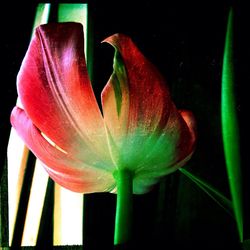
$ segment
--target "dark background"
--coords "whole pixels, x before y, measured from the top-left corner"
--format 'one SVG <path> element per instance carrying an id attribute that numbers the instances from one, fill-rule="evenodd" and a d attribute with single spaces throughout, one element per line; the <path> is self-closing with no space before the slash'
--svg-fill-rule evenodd
<path id="1" fill-rule="evenodd" d="M 186 168 L 215 187 L 230 199 L 223 151 L 220 117 L 221 73 L 224 43 L 228 12 L 231 5 L 234 9 L 235 45 L 234 43 L 236 84 L 235 91 L 240 128 L 241 144 L 245 145 L 248 140 L 248 129 L 243 127 L 248 112 L 243 93 L 247 93 L 247 86 L 250 82 L 249 69 L 250 41 L 248 37 L 249 21 L 247 10 L 237 2 L 223 1 L 202 1 L 198 4 L 193 1 L 177 1 L 173 4 L 166 2 L 146 0 L 136 4 L 132 1 L 118 1 L 113 3 L 101 1 L 89 1 L 91 28 L 93 32 L 93 83 L 95 92 L 98 97 L 112 72 L 113 49 L 106 44 L 99 43 L 105 38 L 117 32 L 129 35 L 148 59 L 157 66 L 166 79 L 171 91 L 172 97 L 178 108 L 192 110 L 197 120 L 198 138 L 197 148 L 193 157 Z M 162 245 L 161 249 L 190 249 L 220 249 L 228 247 L 235 250 L 241 249 L 238 241 L 235 220 L 220 207 L 203 191 L 178 171 L 165 178 L 147 194 L 139 196 L 134 196 L 134 235 L 133 244 L 158 246 Z M 28 46 L 34 17 L 36 4 L 28 5 L 5 5 L 3 11 L 9 14 L 1 22 L 1 52 L 0 115 L 0 167 L 4 165 L 6 157 L 6 148 L 10 127 L 9 116 L 17 97 L 15 81 L 22 60 Z M 111 194 L 86 194 L 85 205 L 84 244 L 87 248 L 102 247 L 108 246 L 112 249 L 115 206 L 115 195 Z M 242 158 L 245 216 L 245 224 L 244 239 L 250 239 L 248 206 L 249 188 L 248 180 L 249 172 L 248 168 L 247 147 L 241 147 Z M 56 13 L 56 3 L 52 7 L 52 13 Z M 52 15 L 51 20 L 56 17 Z"/>

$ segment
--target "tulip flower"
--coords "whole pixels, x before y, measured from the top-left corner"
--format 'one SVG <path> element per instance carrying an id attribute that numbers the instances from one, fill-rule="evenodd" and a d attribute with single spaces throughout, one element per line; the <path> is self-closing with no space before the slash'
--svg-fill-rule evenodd
<path id="1" fill-rule="evenodd" d="M 11 119 L 12 125 L 33 153 L 40 159 L 51 178 L 62 186 L 73 191 L 85 193 L 98 192 L 113 192 L 122 193 L 124 197 L 129 193 L 142 194 L 148 191 L 162 177 L 183 166 L 190 158 L 194 150 L 196 137 L 194 117 L 190 111 L 178 110 L 172 101 L 165 80 L 155 67 L 144 56 L 128 36 L 121 34 L 114 34 L 103 41 L 110 44 L 115 48 L 113 72 L 101 95 L 101 108 L 99 107 L 88 76 L 83 48 L 84 44 L 83 29 L 79 23 L 53 23 L 37 27 L 21 66 L 17 79 L 18 95 L 22 104 L 22 108 L 16 107 L 12 110 Z"/>

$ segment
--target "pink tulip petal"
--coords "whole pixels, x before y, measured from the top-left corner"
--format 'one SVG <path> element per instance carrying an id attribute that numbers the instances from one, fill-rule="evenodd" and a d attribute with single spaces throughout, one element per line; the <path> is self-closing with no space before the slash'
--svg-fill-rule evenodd
<path id="1" fill-rule="evenodd" d="M 57 172 L 52 170 L 46 166 L 45 167 L 45 168 L 51 178 L 57 183 L 63 187 L 70 190 L 74 192 L 85 193 L 104 192 L 108 192 L 112 191 L 115 185 L 115 184 L 111 185 L 110 183 L 107 183 L 107 179 L 111 180 L 110 176 L 109 178 L 102 176 L 95 175 L 95 177 L 90 175 L 92 174 L 88 172 L 87 171 L 73 175 L 71 174 L 66 174 L 61 172 Z"/>
<path id="2" fill-rule="evenodd" d="M 25 57 L 18 75 L 18 90 L 19 96 L 26 112 L 34 124 L 49 138 L 60 147 L 66 151 L 73 154 L 80 159 L 85 158 L 82 148 L 88 148 L 94 155 L 97 159 L 105 158 L 109 165 L 111 161 L 109 156 L 103 120 L 89 80 L 84 55 L 84 48 L 83 29 L 81 25 L 76 23 L 51 23 L 51 24 L 39 26 L 36 31 Z"/>
<path id="3" fill-rule="evenodd" d="M 169 119 L 164 129 L 165 133 L 169 135 L 171 137 L 173 152 L 173 158 L 170 165 L 174 165 L 181 161 L 189 155 L 193 153 L 196 139 L 196 137 L 194 133 L 188 125 L 182 115 L 182 112 L 177 110 L 174 104 L 172 104 L 172 108 L 170 110 L 170 114 Z M 190 119 L 192 113 L 188 111 L 185 112 L 187 118 L 189 114 L 190 115 Z M 193 118 L 193 124 L 195 124 L 195 120 Z"/>
<path id="4" fill-rule="evenodd" d="M 17 107 L 13 109 L 11 116 L 11 121 L 12 125 L 34 154 L 45 164 L 44 166 L 47 171 L 52 178 L 53 179 L 63 186 L 73 191 L 85 193 L 90 192 L 97 192 L 111 190 L 114 185 L 114 181 L 111 173 L 98 169 L 90 165 L 86 165 L 86 164 L 59 150 L 53 146 L 42 136 L 40 131 L 36 128 L 23 110 Z"/>
<path id="5" fill-rule="evenodd" d="M 147 175 L 146 179 L 150 179 L 150 173 L 154 173 L 151 176 L 161 176 L 170 173 L 182 164 L 178 164 L 188 157 L 194 150 L 195 136 L 185 121 L 176 108 L 172 101 L 164 79 L 153 65 L 144 57 L 131 40 L 126 35 L 116 34 L 104 40 L 115 47 L 114 67 L 114 71 L 110 79 L 102 92 L 102 103 L 104 115 L 104 119 L 109 131 L 109 139 L 111 147 L 111 151 L 118 167 L 130 168 L 135 171 L 136 176 Z"/>
<path id="6" fill-rule="evenodd" d="M 113 133 L 113 136 L 117 137 L 117 131 L 124 132 L 136 130 L 138 127 L 143 128 L 147 131 L 153 131 L 158 127 L 164 125 L 168 119 L 170 100 L 169 92 L 166 86 L 165 81 L 158 71 L 141 53 L 129 37 L 121 34 L 116 34 L 104 40 L 105 42 L 109 43 L 115 48 L 114 71 L 102 94 L 102 103 L 105 122 L 111 131 L 117 130 Z M 126 127 L 123 126 L 125 122 Z"/>

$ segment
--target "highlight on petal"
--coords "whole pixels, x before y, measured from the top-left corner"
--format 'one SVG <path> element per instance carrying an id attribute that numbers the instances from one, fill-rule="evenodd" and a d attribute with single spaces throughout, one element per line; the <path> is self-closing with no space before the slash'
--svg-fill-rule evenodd
<path id="1" fill-rule="evenodd" d="M 107 165 L 112 168 L 111 160 L 109 156 L 106 140 L 105 130 L 101 113 L 97 104 L 88 76 L 84 54 L 84 49 L 83 28 L 81 24 L 75 23 L 53 23 L 46 25 L 42 25 L 37 28 L 25 57 L 18 75 L 17 81 L 18 93 L 25 110 L 25 111 L 32 121 L 43 133 L 64 150 L 73 154 L 80 159 L 85 159 L 84 150 L 88 149 L 88 155 L 91 151 L 93 157 L 99 159 L 106 159 Z"/>
<path id="2" fill-rule="evenodd" d="M 88 166 L 88 165 L 74 158 L 70 155 L 65 153 L 53 146 L 42 136 L 40 131 L 34 126 L 32 122 L 23 110 L 17 107 L 13 109 L 11 116 L 11 121 L 12 125 L 23 140 L 30 149 L 42 162 L 46 170 L 52 178 L 61 185 L 73 191 L 87 193 L 91 192 L 106 191 L 113 189 L 114 181 L 112 174 L 100 169 L 94 167 L 95 163 L 94 164 L 95 159 L 92 159 L 93 165 Z"/>
<path id="3" fill-rule="evenodd" d="M 104 88 L 101 95 L 102 101 L 102 105 L 104 116 L 105 123 L 107 126 L 114 139 L 117 140 L 123 135 L 127 133 L 128 127 L 129 98 L 129 95 L 127 83 L 128 80 L 126 74 L 126 70 L 122 62 L 119 63 L 119 60 L 121 60 L 118 55 L 118 52 L 116 52 L 114 58 L 114 71 L 111 76 L 108 82 Z"/>
<path id="4" fill-rule="evenodd" d="M 186 123 L 188 127 L 191 134 L 192 140 L 194 143 L 196 140 L 197 135 L 196 126 L 196 122 L 194 116 L 192 112 L 188 110 L 179 110 L 179 112 Z"/>

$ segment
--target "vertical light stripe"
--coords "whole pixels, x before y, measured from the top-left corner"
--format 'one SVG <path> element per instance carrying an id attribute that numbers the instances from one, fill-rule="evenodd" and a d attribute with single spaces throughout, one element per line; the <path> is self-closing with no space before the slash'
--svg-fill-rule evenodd
<path id="1" fill-rule="evenodd" d="M 51 4 L 47 3 L 45 4 L 42 3 L 38 4 L 34 21 L 32 34 L 32 36 L 34 32 L 36 27 L 42 24 L 46 24 L 48 21 L 50 10 L 50 8 Z"/>
<path id="2" fill-rule="evenodd" d="M 23 182 L 24 173 L 26 166 L 28 155 L 28 150 L 21 139 L 19 137 L 14 129 L 12 129 L 10 135 L 7 154 L 8 158 L 8 188 L 9 222 L 9 244 L 11 245 L 17 213 L 20 196 L 21 191 Z"/>
<path id="3" fill-rule="evenodd" d="M 11 131 L 8 146 L 8 192 L 9 214 L 9 244 L 11 245 L 17 213 L 20 196 L 21 190 L 23 183 L 24 173 L 26 166 L 28 155 L 28 151 L 29 151 L 20 138 L 16 133 L 14 129 L 11 129 Z M 38 25 L 43 24 L 47 22 L 49 16 L 50 4 L 38 4 L 34 21 L 33 27 L 32 34 Z M 27 229 L 31 228 L 27 224 L 23 236 L 25 240 L 25 244 L 32 245 L 34 241 L 28 241 L 29 235 L 32 231 Z M 36 217 L 33 217 L 32 223 L 39 223 L 40 221 L 41 214 Z M 17 99 L 17 106 L 22 107 L 22 105 L 19 99 Z M 41 207 L 37 207 L 33 209 L 35 209 L 41 213 Z M 32 210 L 28 206 L 28 211 Z M 33 177 L 37 179 L 36 175 Z M 38 196 L 43 195 L 42 193 Z"/>
<path id="4" fill-rule="evenodd" d="M 35 246 L 36 244 L 40 223 L 46 192 L 48 181 L 48 175 L 46 171 L 44 169 L 39 160 L 37 160 L 36 163 L 34 174 L 32 182 L 30 197 L 26 217 L 21 245 L 24 246 Z"/>
<path id="5" fill-rule="evenodd" d="M 66 3 L 64 4 L 59 4 L 58 11 L 58 21 L 61 22 L 77 22 L 82 24 L 85 38 L 84 46 L 84 50 L 86 57 L 88 56 L 87 53 L 87 43 L 86 39 L 87 35 L 87 28 L 88 22 L 87 24 L 88 16 L 88 5 L 86 4 L 72 4 Z"/>
<path id="6" fill-rule="evenodd" d="M 75 193 L 63 188 L 56 184 L 55 187 L 55 195 L 54 218 L 54 245 L 82 245 L 82 238 L 83 230 L 82 232 L 83 218 L 83 194 Z"/>
<path id="7" fill-rule="evenodd" d="M 83 195 L 69 191 L 55 184 L 55 193 L 54 220 L 54 232 L 53 239 L 54 245 L 81 245 L 83 241 Z M 78 22 L 82 23 L 84 29 L 85 43 L 84 41 L 85 56 L 87 49 L 87 12 L 88 14 L 87 4 L 59 4 L 58 11 L 58 22 Z"/>

